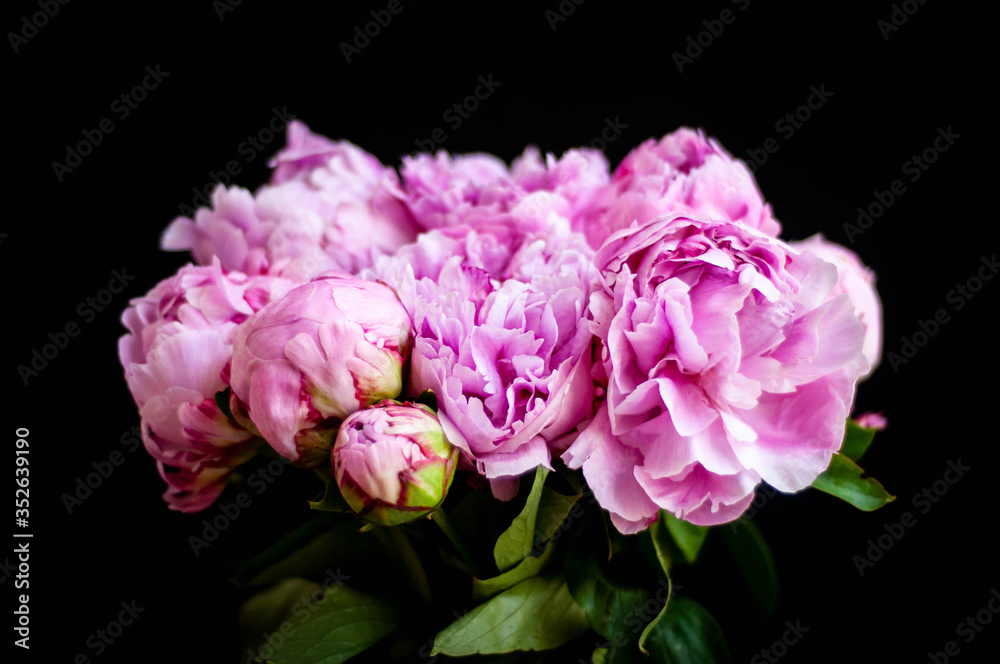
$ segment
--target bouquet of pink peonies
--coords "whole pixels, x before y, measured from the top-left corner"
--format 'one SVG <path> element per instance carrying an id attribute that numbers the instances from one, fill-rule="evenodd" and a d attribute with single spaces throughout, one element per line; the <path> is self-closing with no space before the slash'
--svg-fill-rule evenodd
<path id="1" fill-rule="evenodd" d="M 670 586 L 675 567 L 693 564 L 713 525 L 737 554 L 764 611 L 773 606 L 770 555 L 746 513 L 762 483 L 787 494 L 814 487 L 870 511 L 894 499 L 856 464 L 885 420 L 875 412 L 851 419 L 856 386 L 879 364 L 882 314 L 872 274 L 853 253 L 818 236 L 789 243 L 746 166 L 700 132 L 684 128 L 635 148 L 613 172 L 597 150 L 571 150 L 560 158 L 529 148 L 509 166 L 489 155 L 422 154 L 404 158 L 399 173 L 350 143 L 325 139 L 293 121 L 285 148 L 273 158 L 271 181 L 255 192 L 219 185 L 209 207 L 175 220 L 163 234 L 163 249 L 190 251 L 195 260 L 127 308 L 118 352 L 141 418 L 143 445 L 156 460 L 170 509 L 200 513 L 246 486 L 259 468 L 292 468 L 269 492 L 301 498 L 301 508 L 288 515 L 289 533 L 244 555 L 230 578 L 249 593 L 240 615 L 248 662 L 433 661 L 436 656 L 506 656 L 504 662 L 548 652 L 551 662 L 728 662 L 722 631 L 706 609 Z"/>

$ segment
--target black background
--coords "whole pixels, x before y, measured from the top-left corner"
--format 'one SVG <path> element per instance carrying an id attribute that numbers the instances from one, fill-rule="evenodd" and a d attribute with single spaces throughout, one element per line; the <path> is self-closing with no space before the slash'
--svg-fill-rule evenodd
<path id="1" fill-rule="evenodd" d="M 756 174 L 790 240 L 821 231 L 832 241 L 849 243 L 843 227 L 897 178 L 907 189 L 852 246 L 876 272 L 885 311 L 885 352 L 894 352 L 942 307 L 952 317 L 898 372 L 887 361 L 859 388 L 856 411 L 883 409 L 891 421 L 862 464 L 900 498 L 878 513 L 863 513 L 819 492 L 771 498 L 756 518 L 777 557 L 783 595 L 774 616 L 763 623 L 709 540 L 706 563 L 721 566 L 716 584 L 688 590 L 711 609 L 727 632 L 734 661 L 743 663 L 781 637 L 786 619 L 810 628 L 782 662 L 923 662 L 953 639 L 961 646 L 960 662 L 987 661 L 1000 642 L 1000 617 L 968 645 L 954 634 L 958 621 L 986 607 L 992 589 L 1000 587 L 995 540 L 996 382 L 994 309 L 1000 283 L 988 282 L 960 311 L 946 298 L 996 252 L 994 132 L 973 118 L 974 109 L 995 103 L 987 18 L 949 2 L 928 1 L 885 39 L 876 22 L 894 12 L 887 1 L 860 10 L 828 4 L 710 2 L 681 8 L 668 3 L 659 15 L 621 2 L 585 1 L 553 29 L 544 11 L 559 9 L 556 0 L 527 9 L 498 3 L 446 6 L 404 1 L 402 11 L 348 63 L 341 49 L 385 2 L 358 3 L 321 13 L 310 3 L 244 2 L 223 14 L 209 1 L 164 10 L 124 3 L 69 3 L 15 51 L 5 38 L 6 199 L 15 205 L 2 221 L 5 350 L 4 467 L 13 469 L 15 428 L 31 429 L 31 653 L 15 649 L 19 661 L 70 662 L 80 652 L 99 662 L 236 662 L 239 646 L 235 612 L 242 597 L 230 588 L 212 555 L 193 557 L 187 538 L 198 531 L 201 517 L 167 511 L 153 461 L 141 450 L 129 454 L 119 440 L 138 420 L 117 359 L 121 309 L 185 262 L 185 256 L 158 251 L 160 231 L 230 159 L 240 163 L 235 183 L 253 190 L 267 178 L 266 159 L 284 143 L 280 134 L 251 162 L 238 147 L 283 108 L 325 136 L 348 139 L 393 166 L 439 126 L 449 135 L 440 147 L 453 152 L 485 151 L 509 161 L 531 143 L 555 154 L 597 140 L 609 119 L 624 129 L 605 149 L 612 167 L 635 145 L 684 125 L 701 127 L 741 159 L 773 135 L 780 146 Z M 261 496 L 225 537 L 250 541 L 259 522 L 281 531 L 292 498 Z M 917 523 L 861 577 L 853 559 L 906 510 L 917 515 Z M 83 329 L 26 387 L 16 369 L 71 320 Z M 60 497 L 118 448 L 126 460 L 70 515 Z M 108 116 L 116 127 L 60 183 L 51 166 Z M 87 638 L 118 615 L 120 602 L 133 600 L 146 611 L 98 657 Z M 501 86 L 456 130 L 441 115 L 490 74 Z M 75 313 L 79 304 L 106 286 L 115 268 L 136 277 L 90 324 Z M 925 515 L 912 508 L 911 497 L 943 478 L 949 459 L 972 467 Z M 941 127 L 961 136 L 915 183 L 901 171 L 904 162 L 931 146 Z M 672 57 L 728 7 L 735 20 L 680 72 Z M 780 136 L 774 124 L 822 85 L 834 94 L 791 137 Z M 115 116 L 110 105 L 158 65 L 169 74 L 125 119 Z M 20 1 L 4 6 L 3 32 L 20 32 L 38 5 Z M 287 492 L 301 498 L 294 481 L 282 478 Z M 13 578 L 0 584 L 13 597 Z"/>

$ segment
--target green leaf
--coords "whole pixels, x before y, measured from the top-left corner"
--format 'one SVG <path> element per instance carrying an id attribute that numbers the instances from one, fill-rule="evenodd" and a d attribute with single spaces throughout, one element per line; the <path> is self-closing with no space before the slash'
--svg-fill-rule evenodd
<path id="1" fill-rule="evenodd" d="M 895 500 L 895 496 L 888 493 L 878 481 L 870 477 L 851 460 L 840 454 L 834 454 L 829 467 L 811 483 L 813 487 L 842 499 L 864 511 L 873 511 Z"/>
<path id="2" fill-rule="evenodd" d="M 859 461 L 870 445 L 878 429 L 861 427 L 852 419 L 848 419 L 846 425 L 845 436 L 839 453 L 854 461 Z"/>
<path id="3" fill-rule="evenodd" d="M 368 536 L 358 534 L 355 519 L 333 524 L 325 513 L 281 539 L 265 551 L 239 567 L 230 580 L 239 587 L 266 585 L 291 577 L 322 578 L 333 568 L 356 569 L 382 565 L 391 565 L 391 560 L 377 541 Z"/>
<path id="4" fill-rule="evenodd" d="M 760 532 L 752 522 L 741 520 L 731 522 L 727 528 L 720 528 L 723 539 L 762 610 L 764 621 L 772 614 L 776 606 L 778 597 L 778 586 L 777 569 L 769 547 Z"/>
<path id="5" fill-rule="evenodd" d="M 282 630 L 284 641 L 274 648 L 274 654 L 267 660 L 278 664 L 339 664 L 348 660 L 397 630 L 402 620 L 394 605 L 378 597 L 357 591 L 345 585 L 339 584 L 329 587 L 322 600 L 301 607 L 302 615 L 296 614 L 285 622 L 291 625 L 289 633 Z"/>
<path id="6" fill-rule="evenodd" d="M 620 586 L 613 582 L 591 556 L 570 549 L 566 557 L 565 571 L 567 583 L 571 593 L 586 615 L 594 631 L 609 640 L 614 639 L 617 647 L 609 657 L 609 661 L 618 662 L 629 660 L 619 658 L 631 653 L 638 657 L 639 652 L 636 646 L 645 628 L 656 619 L 669 597 L 670 580 L 661 580 L 659 589 Z M 620 645 L 620 638 L 626 636 L 626 644 Z M 653 605 L 648 604 L 653 599 Z"/>
<path id="7" fill-rule="evenodd" d="M 341 494 L 335 478 L 328 481 L 323 495 L 318 497 L 316 501 L 308 501 L 309 507 L 314 510 L 321 511 L 337 512 L 342 513 L 351 511 Z"/>
<path id="8" fill-rule="evenodd" d="M 332 522 L 330 515 L 322 515 L 303 524 L 274 543 L 262 552 L 239 565 L 230 577 L 231 582 L 240 587 L 252 585 L 252 580 L 264 570 L 292 554 L 315 539 L 322 533 L 330 529 Z"/>
<path id="9" fill-rule="evenodd" d="M 547 487 L 543 489 L 537 513 L 532 553 L 536 554 L 557 532 L 572 511 L 575 518 L 582 514 L 581 508 L 573 509 L 582 494 L 570 495 L 563 495 Z"/>
<path id="10" fill-rule="evenodd" d="M 472 597 L 474 601 L 481 602 L 490 597 L 517 584 L 518 583 L 539 573 L 551 557 L 553 546 L 549 544 L 539 557 L 529 556 L 524 559 L 513 568 L 497 576 L 486 579 L 473 579 Z"/>
<path id="11" fill-rule="evenodd" d="M 677 518 L 668 512 L 660 510 L 660 517 L 667 529 L 688 563 L 694 563 L 710 528 L 703 526 L 699 526 Z"/>
<path id="12" fill-rule="evenodd" d="M 484 491 L 471 490 L 460 498 L 447 512 L 448 521 L 461 539 L 470 545 L 481 548 L 491 561 L 493 557 L 493 545 L 503 529 L 502 524 L 512 519 L 516 514 L 508 503 L 495 499 L 488 488 Z"/>
<path id="13" fill-rule="evenodd" d="M 588 622 L 583 610 L 574 601 L 562 579 L 536 576 L 523 581 L 470 611 L 437 635 L 431 655 L 443 654 L 451 656 L 506 653 L 518 650 L 549 650 L 560 646 L 587 630 Z"/>
<path id="14" fill-rule="evenodd" d="M 498 537 L 494 550 L 494 558 L 499 571 L 504 572 L 512 568 L 531 553 L 534 545 L 534 536 L 538 511 L 545 479 L 549 471 L 544 466 L 537 466 L 532 487 L 524 508 L 521 512 L 513 521 L 511 526 Z"/>
<path id="15" fill-rule="evenodd" d="M 672 595 L 664 612 L 653 624 L 644 642 L 651 655 L 648 661 L 660 664 L 722 664 L 731 661 L 721 628 L 708 612 L 696 602 L 680 595 Z"/>
<path id="16" fill-rule="evenodd" d="M 555 466 L 558 477 L 569 486 L 572 492 L 581 494 L 585 491 L 589 493 L 589 488 L 586 486 L 582 476 L 582 471 L 578 470 L 571 470 L 561 463 Z"/>
<path id="17" fill-rule="evenodd" d="M 265 632 L 272 633 L 291 615 L 295 605 L 299 605 L 315 591 L 323 587 L 319 584 L 300 578 L 291 578 L 284 580 L 270 588 L 252 596 L 244 602 L 239 611 L 239 625 L 242 632 L 252 638 L 245 645 L 255 648 L 263 642 L 262 636 Z"/>

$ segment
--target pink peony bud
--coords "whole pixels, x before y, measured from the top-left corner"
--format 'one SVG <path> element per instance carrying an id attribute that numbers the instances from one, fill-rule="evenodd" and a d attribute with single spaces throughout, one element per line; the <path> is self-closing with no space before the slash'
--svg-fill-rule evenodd
<path id="1" fill-rule="evenodd" d="M 316 465 L 327 457 L 340 421 L 358 409 L 384 399 L 397 397 L 401 391 L 403 367 L 411 349 L 412 331 L 409 316 L 390 287 L 341 273 L 328 273 L 294 289 L 247 320 L 236 331 L 232 364 L 233 410 L 235 417 L 248 417 L 262 437 L 280 454 L 305 466 Z"/>
<path id="2" fill-rule="evenodd" d="M 362 518 L 378 525 L 398 525 L 427 515 L 440 505 L 447 493 L 457 465 L 459 450 L 448 441 L 434 411 L 423 405 L 385 400 L 379 404 L 353 413 L 342 424 L 332 452 L 332 463 L 336 481 L 348 505 Z"/>
<path id="3" fill-rule="evenodd" d="M 888 425 L 888 420 L 880 410 L 873 412 L 867 412 L 859 415 L 854 418 L 855 423 L 862 428 L 881 430 L 885 429 Z"/>

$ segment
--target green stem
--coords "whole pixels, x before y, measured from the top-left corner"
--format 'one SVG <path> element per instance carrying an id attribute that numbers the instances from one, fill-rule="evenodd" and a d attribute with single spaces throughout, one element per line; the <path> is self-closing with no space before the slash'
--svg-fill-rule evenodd
<path id="1" fill-rule="evenodd" d="M 313 470 L 315 474 L 325 485 L 332 479 L 332 471 L 323 467 L 314 467 Z"/>
<path id="2" fill-rule="evenodd" d="M 432 604 L 431 590 L 425 570 L 403 527 L 399 526 L 374 528 L 374 533 L 394 557 L 398 558 L 406 570 L 414 588 L 428 607 Z"/>
<path id="3" fill-rule="evenodd" d="M 431 513 L 431 518 L 437 525 L 453 545 L 457 551 L 470 572 L 473 576 L 477 576 L 476 571 L 476 567 L 468 551 L 464 546 L 455 532 L 451 527 L 444 513 L 443 509 L 439 507 Z"/>

